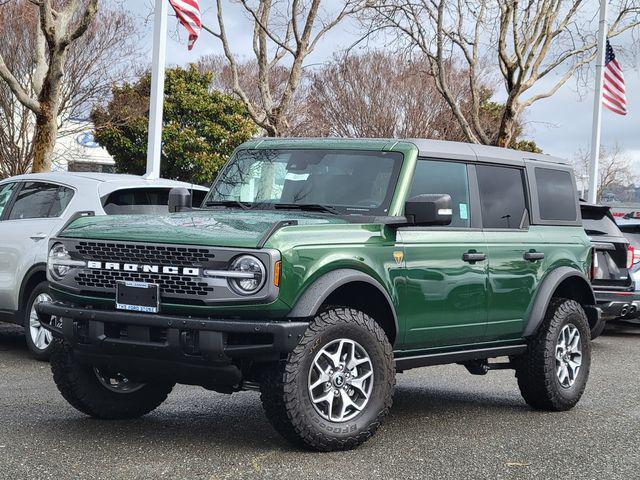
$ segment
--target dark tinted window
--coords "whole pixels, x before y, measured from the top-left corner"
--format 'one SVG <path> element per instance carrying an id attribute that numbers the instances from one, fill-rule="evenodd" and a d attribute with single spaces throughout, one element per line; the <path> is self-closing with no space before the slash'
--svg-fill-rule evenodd
<path id="1" fill-rule="evenodd" d="M 536 167 L 535 172 L 540 214 L 540 219 L 545 220 L 575 221 L 577 217 L 576 203 L 577 193 L 574 189 L 571 174 L 567 171 Z"/>
<path id="2" fill-rule="evenodd" d="M 22 219 L 56 217 L 61 215 L 73 196 L 73 191 L 67 188 L 52 184 L 35 182 L 30 182 L 25 184 L 19 192 L 15 202 L 10 212 L 9 219 Z"/>
<path id="3" fill-rule="evenodd" d="M 466 164 L 450 162 L 426 160 L 420 160 L 417 164 L 409 197 L 425 194 L 448 194 L 452 197 L 453 215 L 450 227 L 468 227 L 470 223 L 469 194 L 467 169 Z"/>
<path id="4" fill-rule="evenodd" d="M 494 166 L 478 165 L 477 171 L 482 211 L 483 228 L 518 228 L 522 225 L 527 223 L 525 216 L 527 212 L 524 188 L 523 173 L 521 169 Z"/>
<path id="5" fill-rule="evenodd" d="M 636 250 L 640 250 L 640 224 L 634 225 L 620 225 L 619 227 L 622 232 Z"/>
<path id="6" fill-rule="evenodd" d="M 10 183 L 4 184 L 0 187 L 0 217 L 1 217 L 5 208 L 8 203 L 15 188 L 17 184 L 15 183 Z"/>
<path id="7" fill-rule="evenodd" d="M 616 224 L 613 218 L 610 214 L 608 208 L 597 208 L 585 206 L 582 206 L 581 210 L 583 226 L 588 235 L 600 235 L 621 236 L 620 230 Z"/>
<path id="8" fill-rule="evenodd" d="M 107 214 L 112 215 L 135 214 L 157 214 L 168 213 L 168 199 L 170 188 L 134 188 L 132 189 L 124 189 L 115 191 L 108 195 L 104 203 L 104 209 Z M 193 192 L 193 206 L 200 206 L 206 193 L 195 190 Z"/>

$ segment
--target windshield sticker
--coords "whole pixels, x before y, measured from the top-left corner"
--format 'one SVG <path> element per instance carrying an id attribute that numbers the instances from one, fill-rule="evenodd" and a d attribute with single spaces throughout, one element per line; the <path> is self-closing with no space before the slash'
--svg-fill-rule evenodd
<path id="1" fill-rule="evenodd" d="M 463 220 L 467 220 L 468 218 L 468 211 L 467 204 L 465 203 L 460 203 L 459 205 L 459 209 L 460 219 Z"/>
<path id="2" fill-rule="evenodd" d="M 297 174 L 295 173 L 287 172 L 285 176 L 285 180 L 298 181 L 303 181 L 308 179 L 309 175 L 309 173 L 305 173 Z"/>

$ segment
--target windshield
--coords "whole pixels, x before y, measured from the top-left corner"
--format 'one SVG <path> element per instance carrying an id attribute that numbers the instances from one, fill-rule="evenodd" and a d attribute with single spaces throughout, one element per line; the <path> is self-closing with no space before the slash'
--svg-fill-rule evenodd
<path id="1" fill-rule="evenodd" d="M 387 214 L 403 158 L 402 154 L 397 152 L 381 152 L 334 150 L 299 150 L 288 149 L 284 150 L 239 150 L 216 180 L 203 206 L 211 206 L 225 203 L 229 207 L 234 202 L 243 207 L 312 209 L 344 214 L 360 214 L 383 215 Z"/>

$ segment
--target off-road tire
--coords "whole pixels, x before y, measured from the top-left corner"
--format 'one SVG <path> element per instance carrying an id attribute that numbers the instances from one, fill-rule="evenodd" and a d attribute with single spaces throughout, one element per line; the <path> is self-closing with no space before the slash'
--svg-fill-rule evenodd
<path id="1" fill-rule="evenodd" d="M 392 405 L 395 382 L 395 366 L 392 348 L 383 330 L 372 318 L 357 310 L 345 308 L 332 308 L 317 315 L 311 322 L 299 343 L 286 359 L 265 368 L 261 377 L 261 400 L 267 417 L 272 425 L 285 439 L 298 446 L 322 451 L 345 450 L 357 447 L 370 438 L 381 424 Z M 353 419 L 342 422 L 333 422 L 324 418 L 314 409 L 308 390 L 308 377 L 312 362 L 319 350 L 328 343 L 341 337 L 356 341 L 365 349 L 371 360 L 374 374 L 373 388 L 368 402 L 362 411 Z"/>
<path id="2" fill-rule="evenodd" d="M 545 317 L 536 334 L 530 341 L 528 349 L 526 353 L 514 359 L 518 384 L 524 400 L 534 409 L 552 411 L 565 411 L 574 407 L 584 392 L 589 374 L 591 357 L 590 331 L 586 315 L 580 304 L 573 300 L 559 298 L 555 298 L 550 301 Z M 582 357 L 582 363 L 574 384 L 570 387 L 566 388 L 561 385 L 556 372 L 556 347 L 560 332 L 564 326 L 570 324 L 577 327 L 581 337 Z"/>
<path id="3" fill-rule="evenodd" d="M 71 346 L 66 342 L 60 339 L 54 339 L 52 343 L 51 359 L 50 360 L 53 377 L 58 389 L 67 402 L 82 413 L 96 418 L 112 420 L 138 418 L 152 411 L 164 402 L 173 388 L 173 384 L 147 384 L 140 389 L 130 393 L 116 393 L 109 390 L 102 385 L 95 374 L 92 367 L 75 362 Z"/>

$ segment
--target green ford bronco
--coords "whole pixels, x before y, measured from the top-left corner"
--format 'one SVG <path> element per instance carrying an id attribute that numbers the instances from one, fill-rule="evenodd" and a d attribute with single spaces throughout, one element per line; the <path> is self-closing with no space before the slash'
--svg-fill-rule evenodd
<path id="1" fill-rule="evenodd" d="M 259 389 L 266 415 L 277 431 L 295 443 L 319 450 L 351 449 L 371 437 L 391 408 L 396 373 L 424 366 L 457 362 L 473 374 L 485 374 L 492 369 L 513 369 L 524 400 L 535 409 L 558 411 L 571 409 L 582 396 L 590 370 L 590 330 L 600 316 L 589 281 L 592 259 L 591 245 L 582 226 L 572 169 L 552 157 L 477 145 L 424 140 L 256 139 L 240 146 L 218 176 L 201 208 L 191 208 L 188 190 L 172 190 L 169 216 L 79 217 L 51 241 L 48 270 L 53 302 L 39 304 L 40 321 L 56 337 L 51 361 L 54 380 L 65 399 L 80 412 L 102 419 L 135 418 L 158 408 L 177 383 L 197 385 L 222 393 Z"/>

